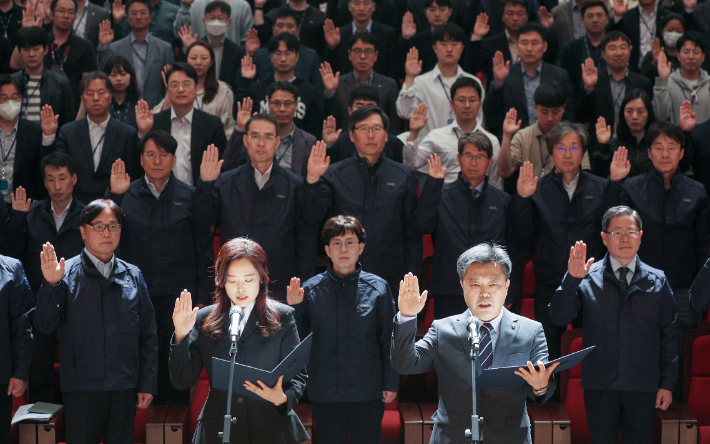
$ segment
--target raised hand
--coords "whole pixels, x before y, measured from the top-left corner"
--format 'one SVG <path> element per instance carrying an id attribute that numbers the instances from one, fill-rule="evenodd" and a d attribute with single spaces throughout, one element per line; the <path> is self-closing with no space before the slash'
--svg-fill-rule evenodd
<path id="1" fill-rule="evenodd" d="M 668 61 L 665 53 L 662 49 L 658 56 L 658 63 L 657 68 L 658 72 L 658 76 L 663 79 L 668 78 L 671 73 L 672 69 L 672 63 Z"/>
<path id="2" fill-rule="evenodd" d="M 398 299 L 398 305 L 401 315 L 409 317 L 415 317 L 424 307 L 426 302 L 428 291 L 424 291 L 420 296 L 419 290 L 418 279 L 410 272 L 404 276 L 404 279 L 400 283 Z"/>
<path id="3" fill-rule="evenodd" d="M 130 178 L 126 171 L 125 167 L 125 163 L 119 158 L 113 163 L 111 171 L 110 182 L 110 189 L 113 194 L 122 195 L 129 189 L 130 185 Z"/>
<path id="4" fill-rule="evenodd" d="M 43 245 L 40 257 L 42 273 L 45 280 L 51 285 L 55 285 L 60 282 L 63 277 L 65 268 L 65 261 L 63 257 L 58 261 L 54 247 L 48 242 Z"/>
<path id="5" fill-rule="evenodd" d="M 417 30 L 416 24 L 415 24 L 413 15 L 409 10 L 404 14 L 401 28 L 402 38 L 406 40 L 410 39 L 416 34 Z"/>
<path id="6" fill-rule="evenodd" d="M 520 168 L 519 177 L 517 183 L 517 190 L 518 194 L 522 197 L 528 197 L 533 195 L 536 190 L 538 179 L 539 178 L 534 176 L 534 169 L 532 163 L 526 161 Z"/>
<path id="7" fill-rule="evenodd" d="M 628 159 L 628 150 L 623 146 L 618 148 L 613 157 L 610 167 L 610 181 L 619 181 L 625 178 L 629 173 L 631 169 L 631 165 Z"/>
<path id="8" fill-rule="evenodd" d="M 236 127 L 241 130 L 245 129 L 247 121 L 249 120 L 252 115 L 253 100 L 249 97 L 245 97 L 241 103 L 237 101 L 238 109 L 236 116 Z"/>
<path id="9" fill-rule="evenodd" d="M 258 37 L 258 32 L 254 27 L 247 32 L 245 46 L 246 51 L 247 55 L 254 56 L 259 49 L 261 45 L 261 43 Z"/>
<path id="10" fill-rule="evenodd" d="M 214 182 L 218 177 L 224 160 L 219 160 L 219 151 L 213 143 L 206 148 L 204 152 L 200 169 L 200 177 L 203 182 Z"/>
<path id="11" fill-rule="evenodd" d="M 263 8 L 267 2 L 267 0 L 254 0 L 254 4 L 255 8 Z"/>
<path id="12" fill-rule="evenodd" d="M 496 52 L 493 58 L 493 73 L 495 84 L 502 85 L 508 77 L 510 70 L 510 61 L 506 62 L 503 55 L 501 51 L 496 51 Z"/>
<path id="13" fill-rule="evenodd" d="M 327 61 L 322 63 L 321 64 L 319 70 L 324 85 L 325 91 L 335 91 L 339 84 L 339 80 L 340 72 L 338 72 L 334 75 L 331 65 Z"/>
<path id="14" fill-rule="evenodd" d="M 599 116 L 596 125 L 596 135 L 598 143 L 603 144 L 608 143 L 612 135 L 611 126 L 607 126 L 605 118 L 603 116 Z"/>
<path id="15" fill-rule="evenodd" d="M 252 56 L 246 55 L 242 58 L 241 65 L 241 77 L 248 79 L 253 79 L 256 75 L 256 66 L 253 62 Z"/>
<path id="16" fill-rule="evenodd" d="M 520 367 L 514 373 L 522 378 L 535 390 L 541 390 L 544 388 L 548 387 L 549 380 L 555 369 L 561 362 L 556 362 L 546 367 L 542 361 L 537 362 L 538 367 L 536 369 L 531 361 L 528 361 L 526 367 Z"/>
<path id="17" fill-rule="evenodd" d="M 326 42 L 328 46 L 331 50 L 337 47 L 341 40 L 340 30 L 336 27 L 331 19 L 326 19 L 324 23 L 324 33 Z"/>
<path id="18" fill-rule="evenodd" d="M 319 181 L 321 176 L 326 172 L 330 164 L 330 157 L 325 155 L 327 153 L 325 141 L 318 141 L 312 148 L 308 161 L 307 168 L 307 181 L 309 184 L 313 184 Z"/>
<path id="19" fill-rule="evenodd" d="M 59 115 L 54 115 L 52 107 L 48 104 L 45 104 L 42 108 L 40 112 L 41 122 L 41 127 L 44 135 L 49 136 L 55 134 L 58 129 L 58 121 Z"/>
<path id="20" fill-rule="evenodd" d="M 180 343 L 192 330 L 196 321 L 196 316 L 199 309 L 197 307 L 193 308 L 192 306 L 191 293 L 184 289 L 180 296 L 176 301 L 172 318 L 175 329 L 175 344 Z"/>
<path id="21" fill-rule="evenodd" d="M 581 241 L 577 241 L 574 246 L 571 247 L 570 251 L 570 255 L 568 263 L 568 272 L 572 277 L 579 278 L 584 278 L 587 274 L 594 261 L 594 257 L 586 261 L 587 247 L 585 243 Z"/>
<path id="22" fill-rule="evenodd" d="M 412 115 L 410 119 L 410 132 L 418 132 L 425 127 L 426 123 L 429 118 L 427 114 L 428 110 L 428 107 L 426 103 L 422 102 L 414 108 Z"/>
<path id="23" fill-rule="evenodd" d="M 185 5 L 189 6 L 194 3 L 194 0 L 182 0 L 182 3 Z"/>
<path id="24" fill-rule="evenodd" d="M 22 28 L 34 26 L 42 26 L 42 18 L 36 18 L 35 14 L 34 9 L 31 2 L 28 2 L 28 6 L 22 13 Z"/>
<path id="25" fill-rule="evenodd" d="M 504 135 L 512 136 L 520 130 L 521 125 L 522 121 L 517 119 L 517 110 L 514 108 L 510 108 L 506 115 L 505 119 L 503 123 L 503 131 Z"/>
<path id="26" fill-rule="evenodd" d="M 657 66 L 658 62 L 658 56 L 662 50 L 662 45 L 661 47 L 660 39 L 657 37 L 653 39 L 652 46 L 652 64 L 653 66 Z"/>
<path id="27" fill-rule="evenodd" d="M 112 15 L 115 22 L 118 23 L 124 19 L 126 15 L 125 5 L 123 5 L 121 0 L 114 0 L 112 8 Z"/>
<path id="28" fill-rule="evenodd" d="M 135 110 L 136 118 L 136 122 L 139 134 L 141 137 L 143 136 L 152 129 L 154 120 L 152 111 L 145 100 L 140 100 L 136 105 Z"/>
<path id="29" fill-rule="evenodd" d="M 422 70 L 422 62 L 419 58 L 418 51 L 416 47 L 412 47 L 408 52 L 405 64 L 405 72 L 406 76 L 412 79 L 420 74 Z"/>
<path id="30" fill-rule="evenodd" d="M 11 192 L 12 211 L 28 212 L 30 208 L 32 200 L 26 197 L 26 192 L 24 188 L 20 186 L 18 186 L 13 194 Z"/>
<path id="31" fill-rule="evenodd" d="M 585 89 L 590 90 L 590 91 L 594 89 L 598 81 L 598 71 L 594 64 L 594 59 L 588 58 L 581 64 L 582 74 L 582 78 Z"/>
<path id="32" fill-rule="evenodd" d="M 299 278 L 295 277 L 291 279 L 290 284 L 287 288 L 287 301 L 288 305 L 295 305 L 299 304 L 303 301 L 304 295 L 304 291 L 301 287 Z"/>
<path id="33" fill-rule="evenodd" d="M 178 35 L 182 42 L 183 46 L 185 50 L 193 43 L 198 40 L 198 35 L 192 33 L 192 26 L 183 25 L 178 32 Z"/>
<path id="34" fill-rule="evenodd" d="M 482 38 L 487 35 L 490 30 L 489 22 L 489 18 L 487 14 L 483 12 L 478 15 L 473 29 L 473 35 Z"/>
<path id="35" fill-rule="evenodd" d="M 432 178 L 439 179 L 444 179 L 446 175 L 445 174 L 447 169 L 446 167 L 442 168 L 442 163 L 440 157 L 435 153 L 430 156 L 427 160 L 428 164 L 428 173 Z"/>
<path id="36" fill-rule="evenodd" d="M 626 13 L 628 9 L 628 5 L 625 2 L 625 0 L 614 0 L 613 11 L 614 11 L 614 15 L 616 18 L 620 18 Z"/>
<path id="37" fill-rule="evenodd" d="M 327 144 L 333 144 L 337 142 L 342 132 L 342 129 L 337 129 L 336 119 L 332 115 L 327 117 L 327 118 L 323 123 L 322 140 Z"/>
<path id="38" fill-rule="evenodd" d="M 538 13 L 540 24 L 544 27 L 549 30 L 554 23 L 554 19 L 553 15 L 549 12 L 545 6 L 540 6 Z"/>
<path id="39" fill-rule="evenodd" d="M 256 384 L 249 381 L 245 381 L 244 387 L 248 390 L 258 395 L 263 399 L 275 405 L 279 405 L 288 401 L 282 387 L 283 379 L 283 375 L 280 375 L 274 387 L 269 387 L 259 379 Z"/>
<path id="40" fill-rule="evenodd" d="M 109 45 L 114 39 L 114 33 L 111 27 L 111 23 L 109 19 L 105 19 L 100 23 L 99 32 L 99 45 Z M 121 0 L 115 0 L 120 1 Z"/>
<path id="41" fill-rule="evenodd" d="M 161 73 L 166 91 L 167 91 L 168 88 L 167 75 L 168 70 L 172 67 L 171 66 L 170 64 L 165 64 Z M 167 96 L 167 92 L 166 93 L 166 98 Z"/>
<path id="42" fill-rule="evenodd" d="M 683 131 L 690 132 L 695 128 L 696 122 L 696 116 L 692 109 L 691 102 L 688 100 L 684 100 L 680 107 L 679 125 Z"/>

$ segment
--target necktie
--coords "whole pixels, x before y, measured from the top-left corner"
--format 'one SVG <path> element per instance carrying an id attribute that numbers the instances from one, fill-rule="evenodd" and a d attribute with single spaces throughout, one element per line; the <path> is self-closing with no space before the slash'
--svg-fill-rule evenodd
<path id="1" fill-rule="evenodd" d="M 629 284 L 627 278 L 627 274 L 630 270 L 629 268 L 625 267 L 620 267 L 618 270 L 620 275 L 619 276 L 619 281 L 621 285 L 622 293 L 625 294 L 629 286 Z"/>
<path id="2" fill-rule="evenodd" d="M 475 189 L 472 189 L 471 191 L 473 200 L 476 201 L 479 196 L 479 190 Z"/>
<path id="3" fill-rule="evenodd" d="M 489 369 L 492 361 L 493 346 L 492 348 L 490 331 L 493 329 L 491 323 L 484 323 L 479 327 L 479 332 L 481 336 L 479 352 L 479 361 L 482 369 Z"/>

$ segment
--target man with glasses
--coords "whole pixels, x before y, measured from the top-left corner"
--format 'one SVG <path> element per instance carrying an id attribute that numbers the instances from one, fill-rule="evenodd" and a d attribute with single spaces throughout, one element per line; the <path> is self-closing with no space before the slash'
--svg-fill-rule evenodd
<path id="1" fill-rule="evenodd" d="M 120 55 L 131 61 L 136 73 L 136 78 L 143 100 L 147 101 L 150 107 L 157 105 L 165 96 L 165 86 L 162 76 L 164 66 L 172 64 L 174 59 L 171 45 L 150 33 L 150 24 L 153 19 L 152 8 L 149 0 L 130 0 L 126 6 L 127 21 L 131 29 L 130 34 L 114 43 L 114 32 L 111 27 L 111 23 L 108 19 L 101 23 L 99 37 L 98 55 L 99 69 L 101 69 L 106 61 L 114 55 Z"/>
<path id="2" fill-rule="evenodd" d="M 191 292 L 196 304 L 205 306 L 210 304 L 209 292 L 211 288 L 208 273 L 210 262 L 211 233 L 208 224 L 198 225 L 194 201 L 195 189 L 176 178 L 172 171 L 176 161 L 177 141 L 167 132 L 156 130 L 145 135 L 139 144 L 140 159 L 145 175 L 131 182 L 131 178 L 125 171 L 125 163 L 119 159 L 112 166 L 110 189 L 105 196 L 118 204 L 125 213 L 121 239 L 121 258 L 139 267 L 144 276 L 156 315 L 157 328 L 160 339 L 158 374 L 158 390 L 155 400 L 155 404 L 189 404 L 189 390 L 178 391 L 171 385 L 168 367 L 169 343 L 174 331 L 172 317 L 176 295 L 185 289 Z"/>
<path id="3" fill-rule="evenodd" d="M 136 175 L 139 168 L 137 151 L 138 135 L 134 128 L 109 116 L 109 108 L 112 98 L 112 84 L 106 74 L 96 71 L 84 77 L 80 85 L 82 102 L 87 112 L 86 117 L 63 126 L 58 133 L 56 144 L 58 150 L 68 153 L 76 161 L 77 183 L 73 193 L 79 201 L 90 202 L 103 196 L 109 185 L 112 165 L 119 158 L 124 160 L 129 174 Z"/>
<path id="4" fill-rule="evenodd" d="M 672 401 L 671 391 L 676 381 L 678 370 L 675 337 L 675 320 L 676 306 L 669 283 L 663 272 L 641 261 L 638 254 L 643 233 L 642 220 L 637 212 L 626 206 L 616 206 L 605 212 L 601 224 L 601 238 L 609 254 L 591 257 L 584 242 L 579 240 L 569 248 L 568 270 L 549 307 L 551 321 L 562 327 L 573 321 L 581 311 L 584 327 L 583 347 L 596 346 L 595 350 L 582 361 L 582 384 L 586 413 L 592 444 L 617 442 L 620 431 L 624 443 L 649 443 L 653 441 L 656 409 L 666 410 Z M 654 236 L 645 234 L 644 240 Z"/>
<path id="5" fill-rule="evenodd" d="M 678 381 L 674 390 L 674 398 L 681 401 L 683 392 L 683 349 L 685 333 L 696 326 L 699 316 L 689 307 L 688 292 L 696 276 L 708 259 L 710 246 L 710 234 L 707 229 L 710 218 L 710 202 L 703 185 L 680 173 L 679 164 L 685 153 L 685 139 L 683 131 L 677 126 L 666 122 L 658 122 L 651 125 L 646 135 L 651 144 L 648 153 L 654 167 L 645 174 L 627 180 L 622 187 L 622 202 L 636 210 L 644 221 L 645 233 L 644 242 L 639 250 L 639 257 L 649 265 L 663 271 L 673 292 L 677 307 L 676 336 L 679 366 Z"/>
<path id="6" fill-rule="evenodd" d="M 356 155 L 330 166 L 330 159 L 326 157 L 326 144 L 321 141 L 313 149 L 309 161 L 306 182 L 302 188 L 307 216 L 312 223 L 318 223 L 330 214 L 349 214 L 362 221 L 370 241 L 369 246 L 361 257 L 363 270 L 375 273 L 386 280 L 391 288 L 398 288 L 402 276 L 408 272 L 419 273 L 422 268 L 423 249 L 422 236 L 414 222 L 417 199 L 414 179 L 411 168 L 393 161 L 382 155 L 388 135 L 389 120 L 381 107 L 366 106 L 353 111 L 349 120 L 350 137 L 356 148 Z"/>
<path id="7" fill-rule="evenodd" d="M 93 444 L 106 443 L 127 444 L 133 442 L 134 422 L 137 408 L 148 409 L 157 388 L 158 342 L 153 308 L 140 268 L 115 257 L 114 253 L 119 244 L 124 216 L 123 212 L 112 200 L 95 200 L 86 206 L 79 215 L 79 222 L 84 248 L 80 254 L 69 259 L 57 257 L 54 247 L 49 243 L 44 244 L 40 256 L 42 273 L 44 278 L 37 297 L 34 325 L 43 335 L 58 332 L 59 340 L 60 372 L 64 406 L 67 442 Z"/>
<path id="8" fill-rule="evenodd" d="M 168 88 L 168 97 L 171 107 L 154 115 L 145 100 L 141 100 L 136 107 L 136 118 L 139 134 L 142 137 L 152 129 L 168 132 L 178 141 L 174 171 L 175 177 L 186 184 L 194 186 L 199 178 L 203 152 L 208 145 L 215 145 L 220 153 L 220 158 L 226 147 L 227 141 L 223 125 L 219 117 L 194 108 L 194 101 L 198 78 L 197 73 L 191 65 L 183 62 L 176 62 L 166 71 L 165 76 Z"/>
<path id="9" fill-rule="evenodd" d="M 280 146 L 279 123 L 271 114 L 259 113 L 246 120 L 243 136 L 243 141 L 249 157 L 249 163 L 219 175 L 224 160 L 219 160 L 217 150 L 214 146 L 209 146 L 203 157 L 200 172 L 200 179 L 197 185 L 198 215 L 220 230 L 220 245 L 236 237 L 248 237 L 261 244 L 269 259 L 269 291 L 279 300 L 286 301 L 286 287 L 291 277 L 297 277 L 305 281 L 315 274 L 318 220 L 309 224 L 305 219 L 306 208 L 302 205 L 299 189 L 303 181 L 302 177 L 281 166 L 274 158 Z"/>

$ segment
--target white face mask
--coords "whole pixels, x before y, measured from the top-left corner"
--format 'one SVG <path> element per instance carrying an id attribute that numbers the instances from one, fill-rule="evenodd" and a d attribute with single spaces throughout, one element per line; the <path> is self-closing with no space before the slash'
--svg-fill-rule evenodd
<path id="1" fill-rule="evenodd" d="M 663 38 L 666 46 L 671 46 L 669 47 L 675 48 L 676 44 L 678 40 L 683 34 L 678 32 L 664 32 L 663 34 Z"/>
<path id="2" fill-rule="evenodd" d="M 227 32 L 228 24 L 224 22 L 217 20 L 213 20 L 206 23 L 206 27 L 207 31 L 210 35 L 217 36 L 221 36 Z"/>
<path id="3" fill-rule="evenodd" d="M 0 104 L 0 117 L 7 120 L 14 120 L 19 114 L 21 109 L 22 103 L 20 102 L 16 102 L 12 100 L 8 100 L 7 102 Z"/>

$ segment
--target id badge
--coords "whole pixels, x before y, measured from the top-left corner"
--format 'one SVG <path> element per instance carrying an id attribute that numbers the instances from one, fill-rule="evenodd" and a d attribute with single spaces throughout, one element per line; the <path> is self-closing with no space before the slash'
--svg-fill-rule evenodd
<path id="1" fill-rule="evenodd" d="M 454 118 L 451 118 L 447 119 L 447 125 L 451 125 L 455 120 Z"/>
<path id="2" fill-rule="evenodd" d="M 9 187 L 8 180 L 4 177 L 3 176 L 0 180 L 0 192 L 4 193 L 2 194 L 7 194 L 8 189 Z"/>
<path id="3" fill-rule="evenodd" d="M 67 78 L 67 76 L 60 65 L 55 64 L 51 67 L 51 71 L 55 72 L 57 74 L 63 76 L 61 77 Z"/>

